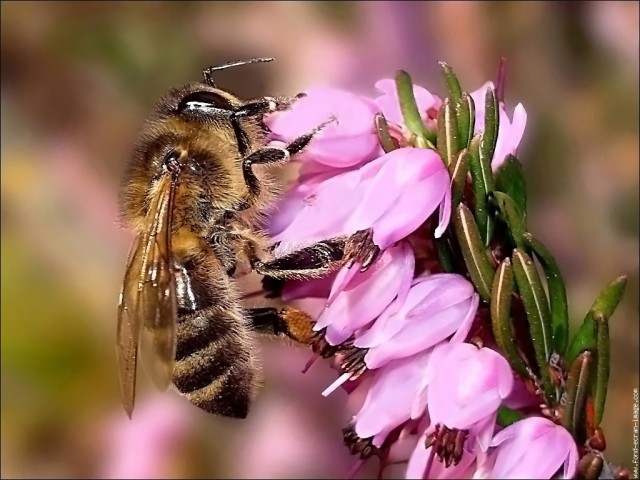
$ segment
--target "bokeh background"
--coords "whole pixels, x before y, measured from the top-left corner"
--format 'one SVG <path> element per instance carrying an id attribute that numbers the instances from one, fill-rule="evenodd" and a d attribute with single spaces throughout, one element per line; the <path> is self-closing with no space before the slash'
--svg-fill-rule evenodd
<path id="1" fill-rule="evenodd" d="M 326 365 L 316 364 L 306 376 L 299 373 L 309 354 L 271 342 L 263 344 L 267 383 L 248 420 L 241 422 L 210 417 L 173 394 L 159 395 L 143 384 L 134 420 L 129 422 L 120 407 L 114 356 L 115 307 L 130 236 L 117 226 L 117 184 L 135 135 L 155 99 L 173 84 L 199 79 L 203 66 L 258 56 L 276 56 L 276 63 L 232 70 L 218 75 L 218 82 L 244 97 L 296 93 L 313 84 L 329 84 L 373 95 L 373 82 L 404 67 L 415 81 L 440 94 L 444 93 L 436 61 L 445 60 L 454 67 L 467 90 L 476 90 L 486 79 L 495 79 L 500 56 L 508 57 L 507 104 L 524 103 L 530 118 L 520 154 L 525 166 L 531 200 L 530 227 L 555 253 L 567 280 L 572 319 L 577 324 L 602 286 L 624 272 L 630 277 L 626 296 L 612 322 L 613 370 L 605 421 L 609 460 L 630 465 L 632 452 L 632 389 L 638 386 L 638 2 L 208 2 L 67 2 L 1 2 L 2 234 L 2 368 L 2 478 L 183 477 L 341 478 L 353 461 L 341 444 L 341 429 L 348 417 L 340 391 L 325 400 L 319 393 L 336 376 Z"/>

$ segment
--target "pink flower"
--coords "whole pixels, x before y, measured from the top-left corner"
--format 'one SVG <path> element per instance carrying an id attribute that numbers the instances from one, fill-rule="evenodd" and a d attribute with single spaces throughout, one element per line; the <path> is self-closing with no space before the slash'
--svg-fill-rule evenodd
<path id="1" fill-rule="evenodd" d="M 427 403 L 430 416 L 434 424 L 439 423 L 451 428 L 468 429 L 489 418 L 492 419 L 489 426 L 492 430 L 498 408 L 502 402 L 512 391 L 514 376 L 508 363 L 499 353 L 487 348 L 478 348 L 473 345 L 465 343 L 447 343 L 436 348 L 426 374 L 430 380 L 427 392 Z"/>
<path id="2" fill-rule="evenodd" d="M 279 255 L 291 249 L 292 244 L 294 249 L 303 244 L 308 244 L 346 233 L 346 220 L 358 203 L 360 197 L 349 193 L 358 191 L 361 180 L 360 175 L 360 170 L 356 170 L 334 176 L 324 181 L 308 185 L 303 183 L 293 189 L 278 206 L 269 219 L 269 231 L 274 241 L 283 243 L 274 251 Z"/>
<path id="3" fill-rule="evenodd" d="M 490 478 L 551 478 L 560 467 L 564 466 L 562 478 L 568 479 L 573 478 L 577 467 L 578 454 L 575 442 L 570 433 L 565 429 L 542 417 L 530 417 L 512 424 L 496 434 L 491 443 L 491 447 L 497 447 L 493 453 L 495 460 Z"/>
<path id="4" fill-rule="evenodd" d="M 438 154 L 432 150 L 406 147 L 392 151 L 366 164 L 358 169 L 345 172 L 327 179 L 307 189 L 301 187 L 288 201 L 285 207 L 275 212 L 271 221 L 278 225 L 274 240 L 284 242 L 278 252 L 285 251 L 291 243 L 298 244 L 309 243 L 336 236 L 354 233 L 359 230 L 372 228 L 374 241 L 383 251 L 415 230 L 440 206 L 440 220 L 436 233 L 437 237 L 441 236 L 449 223 L 451 210 L 451 196 L 449 175 Z M 287 221 L 291 222 L 286 226 L 282 225 Z M 283 223 L 282 216 L 287 218 Z"/>
<path id="5" fill-rule="evenodd" d="M 426 369 L 431 352 L 427 351 L 415 356 L 393 361 L 375 372 L 374 378 L 367 392 L 366 398 L 361 408 L 354 417 L 355 431 L 360 438 L 368 438 L 373 437 L 373 444 L 379 447 L 391 431 L 411 418 L 411 409 Z"/>
<path id="6" fill-rule="evenodd" d="M 409 146 L 415 143 L 405 127 L 394 79 L 383 79 L 374 84 L 381 94 L 373 100 L 330 88 L 313 88 L 288 111 L 272 115 L 267 121 L 273 132 L 272 141 L 288 142 L 335 117 L 335 122 L 326 124 L 303 154 L 297 182 L 280 203 L 266 226 L 277 245 L 276 255 L 333 237 L 347 237 L 367 229 L 382 252 L 366 272 L 360 272 L 359 264 L 343 268 L 320 280 L 287 282 L 283 291 L 283 299 L 311 302 L 315 320 L 314 358 L 330 356 L 340 375 L 323 393 L 324 397 L 342 385 L 349 396 L 348 404 L 354 414 L 343 434 L 351 453 L 361 456 L 351 474 L 371 455 L 380 455 L 381 468 L 392 463 L 407 462 L 407 478 L 548 478 L 564 464 L 565 478 L 575 474 L 577 459 L 575 442 L 567 431 L 542 418 L 527 418 L 495 434 L 498 408 L 503 405 L 526 411 L 539 406 L 540 396 L 531 394 L 523 381 L 517 381 L 506 359 L 491 347 L 491 338 L 482 349 L 465 342 L 474 321 L 485 322 L 484 316 L 476 316 L 480 299 L 472 284 L 462 275 L 430 272 L 437 259 L 429 258 L 434 239 L 442 236 L 448 227 L 451 211 L 451 178 L 436 150 Z M 491 166 L 496 171 L 509 154 L 516 154 L 526 126 L 527 113 L 520 103 L 509 116 L 502 101 L 499 105 L 500 124 Z M 434 114 L 443 102 L 423 87 L 412 86 L 420 115 L 427 128 L 434 129 Z M 388 121 L 396 149 L 384 154 L 372 125 L 376 112 L 381 112 Z M 485 130 L 485 94 L 490 82 L 471 94 L 476 106 L 474 134 Z M 439 214 L 437 229 L 420 229 L 438 208 Z"/>
<path id="7" fill-rule="evenodd" d="M 512 118 L 510 120 L 505 108 L 504 103 L 500 103 L 500 121 L 497 142 L 493 158 L 491 164 L 494 171 L 499 168 L 509 154 L 515 155 L 523 136 L 527 120 L 527 114 L 521 102 L 515 107 Z M 486 82 L 481 88 L 470 94 L 475 103 L 475 121 L 474 134 L 484 131 L 485 113 L 485 96 L 487 88 L 494 86 L 492 82 Z"/>
<path id="8" fill-rule="evenodd" d="M 396 84 L 393 79 L 382 79 L 375 83 L 375 88 L 384 94 L 374 100 L 387 120 L 398 125 L 403 125 L 404 121 L 400 107 Z M 419 112 L 424 122 L 428 122 L 429 119 L 427 111 L 431 109 L 439 109 L 442 103 L 441 99 L 431 93 L 422 87 L 414 85 L 413 90 L 414 95 Z"/>
<path id="9" fill-rule="evenodd" d="M 479 299 L 472 286 L 464 277 L 454 274 L 437 274 L 419 277 L 414 280 L 405 300 L 394 302 L 376 321 L 369 330 L 356 338 L 353 346 L 369 349 L 364 360 L 369 369 L 379 368 L 393 359 L 403 358 L 419 353 L 454 335 L 452 341 L 461 341 L 465 339 L 475 315 Z"/>
<path id="10" fill-rule="evenodd" d="M 328 166 L 340 168 L 356 165 L 374 158 L 381 151 L 374 128 L 374 115 L 379 109 L 373 101 L 342 90 L 324 87 L 315 87 L 308 90 L 305 96 L 296 101 L 289 110 L 275 113 L 266 118 L 266 123 L 272 132 L 272 139 L 287 142 L 305 134 L 334 117 L 335 121 L 327 124 L 315 136 L 303 153 L 303 157 Z"/>
<path id="11" fill-rule="evenodd" d="M 471 344 L 448 342 L 435 347 L 427 367 L 421 389 L 413 408 L 419 411 L 426 402 L 431 424 L 417 445 L 408 463 L 407 478 L 466 478 L 476 465 L 484 464 L 494 428 L 498 407 L 511 391 L 513 383 L 513 374 L 506 360 L 495 351 L 485 348 L 478 348 Z M 445 428 L 466 431 L 468 436 L 464 443 L 462 453 L 456 465 L 447 467 L 433 459 L 435 445 L 425 449 L 425 440 L 441 428 Z"/>
<path id="12" fill-rule="evenodd" d="M 408 290 L 414 275 L 414 256 L 410 245 L 404 241 L 386 250 L 370 269 L 363 273 L 358 272 L 354 267 L 355 275 L 344 285 L 340 285 L 341 292 L 326 308 L 319 317 L 314 328 L 316 331 L 326 328 L 325 338 L 332 345 L 339 345 L 349 338 L 355 331 L 368 325 L 393 301 L 396 296 L 403 300 Z"/>
<path id="13" fill-rule="evenodd" d="M 441 236 L 449 223 L 451 208 L 451 196 L 449 175 L 438 154 L 433 150 L 407 147 L 392 151 L 365 166 L 361 170 L 366 184 L 360 190 L 360 202 L 347 223 L 349 230 L 355 231 L 372 227 L 374 232 L 373 239 L 380 248 L 384 249 L 413 232 L 440 206 L 440 221 L 435 233 L 436 238 Z"/>

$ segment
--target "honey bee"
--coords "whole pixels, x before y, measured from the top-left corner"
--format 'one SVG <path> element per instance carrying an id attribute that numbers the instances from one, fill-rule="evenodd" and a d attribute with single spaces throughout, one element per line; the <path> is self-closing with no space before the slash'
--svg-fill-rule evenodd
<path id="1" fill-rule="evenodd" d="M 379 253 L 368 230 L 320 242 L 274 259 L 268 240 L 258 227 L 261 215 L 277 196 L 278 188 L 271 175 L 259 166 L 282 163 L 301 152 L 325 124 L 279 148 L 268 146 L 268 129 L 263 121 L 266 114 L 287 109 L 298 97 L 265 97 L 246 102 L 214 84 L 213 73 L 227 68 L 274 60 L 267 57 L 210 67 L 203 71 L 203 81 L 170 89 L 158 102 L 139 134 L 123 178 L 120 193 L 121 219 L 136 234 L 126 266 L 118 307 L 117 354 L 120 388 L 124 409 L 130 418 L 134 407 L 138 356 L 156 386 L 163 390 L 172 385 L 193 404 L 209 413 L 238 418 L 246 417 L 262 373 L 254 349 L 255 332 L 287 336 L 303 345 L 313 342 L 312 319 L 304 312 L 291 306 L 244 309 L 234 276 L 240 261 L 270 279 L 302 278 L 321 275 L 359 260 L 362 269 L 367 269 Z"/>

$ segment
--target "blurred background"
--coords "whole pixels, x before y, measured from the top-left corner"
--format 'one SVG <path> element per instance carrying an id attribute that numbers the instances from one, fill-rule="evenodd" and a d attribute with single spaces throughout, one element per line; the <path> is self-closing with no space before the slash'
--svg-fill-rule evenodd
<path id="1" fill-rule="evenodd" d="M 143 382 L 134 419 L 130 423 L 120 407 L 114 356 L 115 308 L 130 236 L 118 227 L 116 199 L 119 179 L 136 133 L 156 98 L 173 84 L 200 79 L 200 71 L 207 65 L 259 56 L 276 56 L 276 63 L 224 72 L 216 80 L 243 97 L 296 93 L 313 84 L 328 84 L 374 95 L 373 83 L 403 67 L 426 88 L 443 95 L 437 60 L 452 64 L 467 91 L 472 91 L 496 76 L 500 56 L 508 57 L 506 99 L 509 111 L 520 101 L 530 116 L 519 155 L 525 165 L 530 197 L 530 227 L 556 254 L 566 279 L 574 324 L 580 321 L 597 293 L 608 282 L 622 273 L 629 275 L 628 291 L 612 322 L 613 368 L 604 423 L 610 460 L 630 466 L 632 451 L 632 388 L 638 386 L 638 2 L 200 2 L 61 2 L 1 2 L 2 234 L 2 368 L 1 477 L 125 478 L 182 477 L 341 478 L 354 460 L 342 445 L 340 428 L 346 424 L 345 398 L 339 392 L 326 399 L 319 394 L 336 374 L 319 362 L 305 375 L 299 374 L 309 354 L 270 342 L 264 344 L 266 384 L 248 420 L 240 422 L 208 416 L 173 394 L 157 395 Z"/>

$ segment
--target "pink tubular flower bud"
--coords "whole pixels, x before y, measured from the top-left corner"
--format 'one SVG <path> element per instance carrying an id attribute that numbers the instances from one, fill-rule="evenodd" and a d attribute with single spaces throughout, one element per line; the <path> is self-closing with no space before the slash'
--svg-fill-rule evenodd
<path id="1" fill-rule="evenodd" d="M 329 238 L 345 234 L 345 223 L 351 211 L 356 208 L 359 200 L 358 191 L 360 180 L 359 169 L 337 175 L 316 184 L 300 184 L 291 191 L 279 205 L 269 220 L 270 232 L 274 241 L 282 243 L 281 247 L 276 249 L 276 253 L 280 254 L 289 249 L 291 244 L 295 248 L 300 245 L 308 244 Z"/>
<path id="2" fill-rule="evenodd" d="M 315 136 L 303 153 L 303 157 L 328 166 L 339 168 L 353 166 L 374 158 L 380 149 L 374 127 L 374 115 L 379 109 L 373 101 L 339 89 L 322 87 L 308 89 L 305 96 L 296 101 L 289 110 L 275 113 L 266 118 L 266 123 L 272 132 L 272 139 L 289 142 L 334 118 L 336 120 L 327 124 Z"/>
<path id="3" fill-rule="evenodd" d="M 479 299 L 472 286 L 464 277 L 454 274 L 437 274 L 416 278 L 404 301 L 393 304 L 380 316 L 368 331 L 355 339 L 354 346 L 368 349 L 365 359 L 366 366 L 371 369 L 378 368 L 394 359 L 407 357 L 428 349 L 452 335 L 454 341 L 465 339 L 475 315 Z"/>
<path id="4" fill-rule="evenodd" d="M 360 201 L 356 209 L 347 221 L 347 230 L 356 231 L 367 228 L 373 228 L 373 241 L 383 250 L 413 232 L 440 206 L 440 221 L 435 233 L 435 237 L 441 237 L 449 222 L 451 207 L 450 177 L 439 156 L 434 150 L 407 147 L 392 151 L 360 169 L 364 177 L 369 177 L 362 182 Z M 376 171 L 372 177 L 367 170 Z"/>
<path id="5" fill-rule="evenodd" d="M 295 191 L 272 217 L 272 221 L 277 227 L 278 233 L 274 235 L 274 240 L 289 243 L 308 243 L 336 236 L 353 234 L 359 230 L 373 228 L 373 242 L 384 250 L 416 230 L 436 209 L 440 206 L 440 221 L 435 233 L 436 237 L 441 236 L 449 223 L 451 211 L 450 177 L 438 154 L 432 150 L 406 147 L 392 151 L 357 169 L 345 172 L 305 188 L 301 187 Z"/>
<path id="6" fill-rule="evenodd" d="M 375 376 L 369 388 L 363 405 L 354 418 L 355 422 L 355 431 L 360 438 L 374 437 L 373 444 L 379 447 L 390 432 L 411 417 L 411 407 L 430 357 L 431 352 L 427 351 L 416 356 L 394 361 L 375 372 Z"/>
<path id="7" fill-rule="evenodd" d="M 434 423 L 441 423 L 450 428 L 466 429 L 493 416 L 491 423 L 492 428 L 495 415 L 501 403 L 512 391 L 514 376 L 508 363 L 499 353 L 487 348 L 478 348 L 472 344 L 462 343 L 447 343 L 436 348 L 426 376 L 430 379 L 427 394 L 427 403 L 430 416 Z"/>
<path id="8" fill-rule="evenodd" d="M 541 417 L 530 417 L 512 424 L 496 434 L 491 442 L 491 446 L 498 446 L 494 452 L 495 460 L 490 478 L 550 478 L 564 465 L 562 478 L 568 479 L 573 478 L 577 467 L 578 454 L 575 442 L 570 433 L 562 427 L 555 424 L 549 420 Z"/>
<path id="9" fill-rule="evenodd" d="M 477 466 L 484 465 L 495 426 L 497 411 L 504 398 L 509 395 L 513 384 L 513 374 L 506 360 L 495 351 L 485 348 L 478 348 L 471 344 L 447 342 L 439 345 L 434 348 L 422 380 L 423 384 L 416 398 L 413 408 L 419 410 L 426 404 L 431 424 L 425 433 L 423 440 L 419 441 L 408 463 L 407 478 L 468 478 Z M 457 465 L 445 467 L 441 462 L 434 459 L 434 445 L 426 449 L 424 440 L 444 428 L 466 432 L 466 439 Z"/>
<path id="10" fill-rule="evenodd" d="M 338 345 L 345 341 L 357 330 L 364 327 L 370 323 L 393 301 L 396 296 L 403 297 L 408 290 L 414 275 L 414 254 L 408 242 L 403 242 L 386 250 L 370 269 L 363 273 L 357 272 L 346 285 L 340 285 L 341 292 L 322 313 L 316 323 L 314 330 L 326 329 L 325 339 L 332 345 Z"/>

